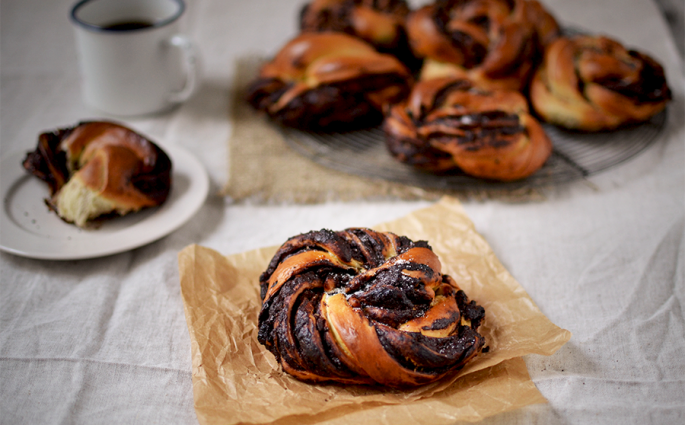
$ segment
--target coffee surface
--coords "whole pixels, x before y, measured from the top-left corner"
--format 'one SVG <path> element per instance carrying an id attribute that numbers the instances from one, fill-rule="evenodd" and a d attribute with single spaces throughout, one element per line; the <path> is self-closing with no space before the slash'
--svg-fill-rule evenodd
<path id="1" fill-rule="evenodd" d="M 152 27 L 154 24 L 153 22 L 140 20 L 131 20 L 129 21 L 120 21 L 109 24 L 103 26 L 103 28 L 107 30 L 118 31 L 125 31 L 134 30 Z"/>

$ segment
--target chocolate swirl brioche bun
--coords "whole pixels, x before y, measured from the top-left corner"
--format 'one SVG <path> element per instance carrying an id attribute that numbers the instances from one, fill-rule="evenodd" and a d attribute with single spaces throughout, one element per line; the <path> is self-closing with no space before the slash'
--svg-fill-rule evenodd
<path id="1" fill-rule="evenodd" d="M 470 79 L 485 88 L 498 89 L 523 90 L 527 85 L 544 46 L 559 35 L 560 31 L 555 19 L 536 0 L 438 0 L 411 13 L 407 21 L 407 29 L 412 48 L 417 56 L 426 58 L 420 79 L 425 79 L 449 76 Z"/>
<path id="2" fill-rule="evenodd" d="M 300 15 L 300 29 L 304 32 L 342 32 L 362 39 L 375 47 L 378 51 L 394 55 L 410 68 L 418 68 L 420 64 L 411 51 L 405 29 L 405 21 L 410 9 L 405 0 L 314 0 L 302 7 Z"/>
<path id="3" fill-rule="evenodd" d="M 423 170 L 434 172 L 444 172 L 460 168 L 465 173 L 476 177 L 504 181 L 522 179 L 532 174 L 540 168 L 551 154 L 552 144 L 539 123 L 529 113 L 526 99 L 519 92 L 500 90 L 489 91 L 477 88 L 471 81 L 448 77 L 417 82 L 406 101 L 397 104 L 390 108 L 383 126 L 389 151 L 398 160 Z"/>
<path id="4" fill-rule="evenodd" d="M 108 214 L 124 215 L 141 209 L 160 205 L 167 199 L 171 186 L 171 161 L 165 152 L 145 137 L 122 125 L 110 122 L 81 122 L 77 126 L 40 134 L 36 150 L 28 153 L 23 165 L 26 170 L 47 183 L 51 192 L 51 198 L 45 202 L 63 219 L 80 227 L 85 227 L 89 221 Z"/>
<path id="5" fill-rule="evenodd" d="M 659 63 L 647 55 L 634 50 L 629 50 L 617 41 L 604 36 L 577 35 L 558 39 L 547 48 L 544 59 L 531 84 L 530 99 L 534 109 L 542 118 L 551 123 L 574 130 L 594 131 L 614 129 L 623 125 L 643 122 L 664 109 L 671 97 L 671 92 L 667 84 L 663 68 Z"/>
<path id="6" fill-rule="evenodd" d="M 395 387 L 412 387 L 432 382 L 461 367 L 481 351 L 485 340 L 477 331 L 484 317 L 484 309 L 468 298 L 453 279 L 441 273 L 441 262 L 425 241 L 414 242 L 405 237 L 364 228 L 351 228 L 336 232 L 328 230 L 314 231 L 291 238 L 276 252 L 267 269 L 260 277 L 262 307 L 259 317 L 259 342 L 274 354 L 286 372 L 301 380 L 314 383 L 333 382 L 348 384 L 379 384 Z"/>
<path id="7" fill-rule="evenodd" d="M 372 46 L 357 38 L 341 33 L 303 33 L 286 44 L 274 58 L 263 66 L 257 79 L 253 82 L 248 91 L 248 101 L 257 109 L 265 112 L 275 120 L 284 125 L 309 130 L 329 130 L 358 128 L 376 125 L 382 121 L 382 109 L 385 104 L 394 102 L 406 96 L 409 91 L 412 78 L 406 67 L 393 56 L 377 52 Z"/>

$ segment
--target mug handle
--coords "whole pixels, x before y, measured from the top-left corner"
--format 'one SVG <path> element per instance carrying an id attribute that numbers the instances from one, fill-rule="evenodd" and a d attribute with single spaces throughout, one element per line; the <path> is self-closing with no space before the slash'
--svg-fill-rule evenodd
<path id="1" fill-rule="evenodd" d="M 169 95 L 168 100 L 171 103 L 180 103 L 186 101 L 193 93 L 196 87 L 198 66 L 197 61 L 197 49 L 190 39 L 183 35 L 175 35 L 168 40 L 168 45 L 171 47 L 180 49 L 183 55 L 186 69 L 186 80 L 183 88 L 179 91 L 173 92 Z"/>

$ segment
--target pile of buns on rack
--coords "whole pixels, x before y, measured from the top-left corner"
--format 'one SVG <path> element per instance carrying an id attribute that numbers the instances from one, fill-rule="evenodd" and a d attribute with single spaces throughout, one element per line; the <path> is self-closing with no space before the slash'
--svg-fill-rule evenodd
<path id="1" fill-rule="evenodd" d="M 538 120 L 576 131 L 605 131 L 642 122 L 663 110 L 671 97 L 662 66 L 647 54 L 635 51 L 604 35 L 564 35 L 555 19 L 538 0 L 438 0 L 412 11 L 404 0 L 311 0 L 300 12 L 300 31 L 262 69 L 248 91 L 248 102 L 281 124 L 309 131 L 341 131 L 383 125 L 390 154 L 400 161 L 430 172 L 446 172 L 456 169 L 480 178 L 507 181 L 524 178 L 539 170 L 551 153 L 553 147 Z"/>

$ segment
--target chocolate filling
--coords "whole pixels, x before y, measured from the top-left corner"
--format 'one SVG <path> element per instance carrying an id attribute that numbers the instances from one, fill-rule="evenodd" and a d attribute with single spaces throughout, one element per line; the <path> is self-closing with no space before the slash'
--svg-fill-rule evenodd
<path id="1" fill-rule="evenodd" d="M 666 101 L 672 99 L 672 95 L 670 89 L 667 84 L 664 71 L 661 65 L 649 57 L 631 49 L 628 53 L 633 57 L 641 61 L 642 67 L 638 81 L 630 81 L 617 77 L 609 77 L 595 82 L 609 89 L 629 98 L 634 99 L 639 103 L 653 103 Z"/>
<path id="2" fill-rule="evenodd" d="M 460 326 L 457 333 L 444 338 L 438 338 L 428 337 L 418 333 L 401 332 L 388 326 L 378 325 L 375 329 L 381 343 L 386 351 L 397 361 L 406 368 L 426 373 L 439 374 L 444 373 L 455 365 L 460 363 L 469 358 L 483 346 L 484 342 L 483 338 L 470 327 Z"/>
<path id="3" fill-rule="evenodd" d="M 370 101 L 367 95 L 395 85 L 400 89 L 399 94 L 387 102 L 392 102 L 406 96 L 409 90 L 406 77 L 392 73 L 380 75 L 364 75 L 357 78 L 332 84 L 323 85 L 313 88 L 294 98 L 282 108 L 269 114 L 276 120 L 286 126 L 318 131 L 346 130 L 373 126 L 382 122 L 383 114 L 376 104 Z M 279 97 L 287 91 L 290 86 L 276 79 L 258 80 L 250 87 L 247 100 L 256 109 L 268 111 L 269 106 L 278 102 Z"/>

